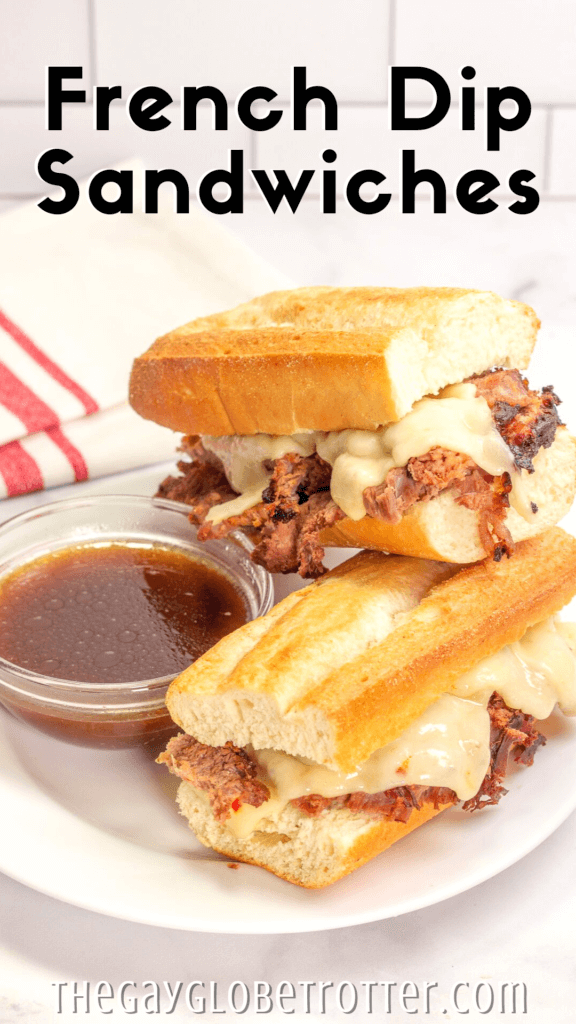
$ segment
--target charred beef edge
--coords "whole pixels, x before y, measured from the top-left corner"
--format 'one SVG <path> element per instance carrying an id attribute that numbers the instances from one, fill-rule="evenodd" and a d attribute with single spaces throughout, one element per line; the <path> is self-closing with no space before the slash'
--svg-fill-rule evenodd
<path id="1" fill-rule="evenodd" d="M 258 763 L 246 751 L 229 743 L 222 747 L 212 747 L 200 743 L 191 736 L 182 734 L 170 740 L 166 750 L 158 759 L 158 763 L 165 763 L 172 772 L 206 793 L 216 819 L 225 822 L 232 810 L 237 811 L 244 802 L 258 808 L 270 798 L 269 788 L 258 778 Z M 545 737 L 536 729 L 534 717 L 508 707 L 498 694 L 494 692 L 488 704 L 491 726 L 491 753 L 489 769 L 477 794 L 462 804 L 462 810 L 474 811 L 497 803 L 507 791 L 503 786 L 510 755 L 518 764 L 531 765 L 537 749 L 546 743 Z M 431 802 L 435 809 L 459 802 L 456 793 L 447 787 L 400 786 L 374 795 L 360 792 L 329 798 L 314 794 L 291 800 L 292 804 L 305 814 L 314 817 L 328 809 L 345 808 L 352 813 L 363 813 L 387 820 L 407 823 L 413 810 Z"/>

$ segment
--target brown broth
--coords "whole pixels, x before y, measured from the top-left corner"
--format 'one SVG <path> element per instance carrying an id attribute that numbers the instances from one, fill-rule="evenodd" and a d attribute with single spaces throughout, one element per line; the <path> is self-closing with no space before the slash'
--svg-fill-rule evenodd
<path id="1" fill-rule="evenodd" d="M 120 543 L 98 546 L 93 544 L 71 547 L 30 562 L 0 580 L 0 656 L 24 669 L 54 678 L 105 685 L 176 675 L 215 644 L 218 640 L 247 621 L 249 615 L 244 597 L 225 574 L 179 551 L 163 546 L 134 546 Z"/>

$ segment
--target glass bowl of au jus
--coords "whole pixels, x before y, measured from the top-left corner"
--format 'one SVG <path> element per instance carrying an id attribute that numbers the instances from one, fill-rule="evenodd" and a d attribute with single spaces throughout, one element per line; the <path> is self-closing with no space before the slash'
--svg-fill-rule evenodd
<path id="1" fill-rule="evenodd" d="M 91 747 L 116 749 L 160 740 L 177 730 L 165 707 L 165 695 L 171 680 L 223 637 L 246 622 L 266 613 L 273 604 L 272 576 L 250 560 L 251 543 L 239 533 L 218 541 L 198 542 L 185 505 L 163 499 L 115 495 L 70 499 L 37 507 L 4 523 L 0 528 L 0 702 L 13 715 L 41 731 L 68 742 Z"/>

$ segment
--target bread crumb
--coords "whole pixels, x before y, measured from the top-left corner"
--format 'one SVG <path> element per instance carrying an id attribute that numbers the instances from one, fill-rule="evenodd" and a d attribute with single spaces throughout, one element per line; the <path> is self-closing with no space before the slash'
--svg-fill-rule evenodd
<path id="1" fill-rule="evenodd" d="M 234 870 L 238 870 L 240 866 L 240 864 L 236 862 L 231 862 L 227 864 L 227 867 Z"/>

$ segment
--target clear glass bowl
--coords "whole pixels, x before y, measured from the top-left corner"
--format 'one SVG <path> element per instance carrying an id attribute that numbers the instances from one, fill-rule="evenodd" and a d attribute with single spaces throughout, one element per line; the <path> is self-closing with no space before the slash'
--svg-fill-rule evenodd
<path id="1" fill-rule="evenodd" d="M 249 620 L 265 614 L 273 605 L 273 584 L 271 575 L 250 560 L 251 543 L 241 534 L 233 534 L 223 540 L 200 543 L 188 519 L 187 505 L 170 501 L 145 497 L 113 495 L 69 499 L 37 507 L 8 521 L 0 527 L 0 587 L 3 576 L 33 560 L 69 547 L 97 542 L 154 544 L 175 549 L 222 572 L 244 596 Z M 117 748 L 138 745 L 174 731 L 175 727 L 165 707 L 165 694 L 173 676 L 125 683 L 101 684 L 57 679 L 26 670 L 0 657 L 0 702 L 13 714 L 42 731 L 72 743 L 101 748 Z"/>

